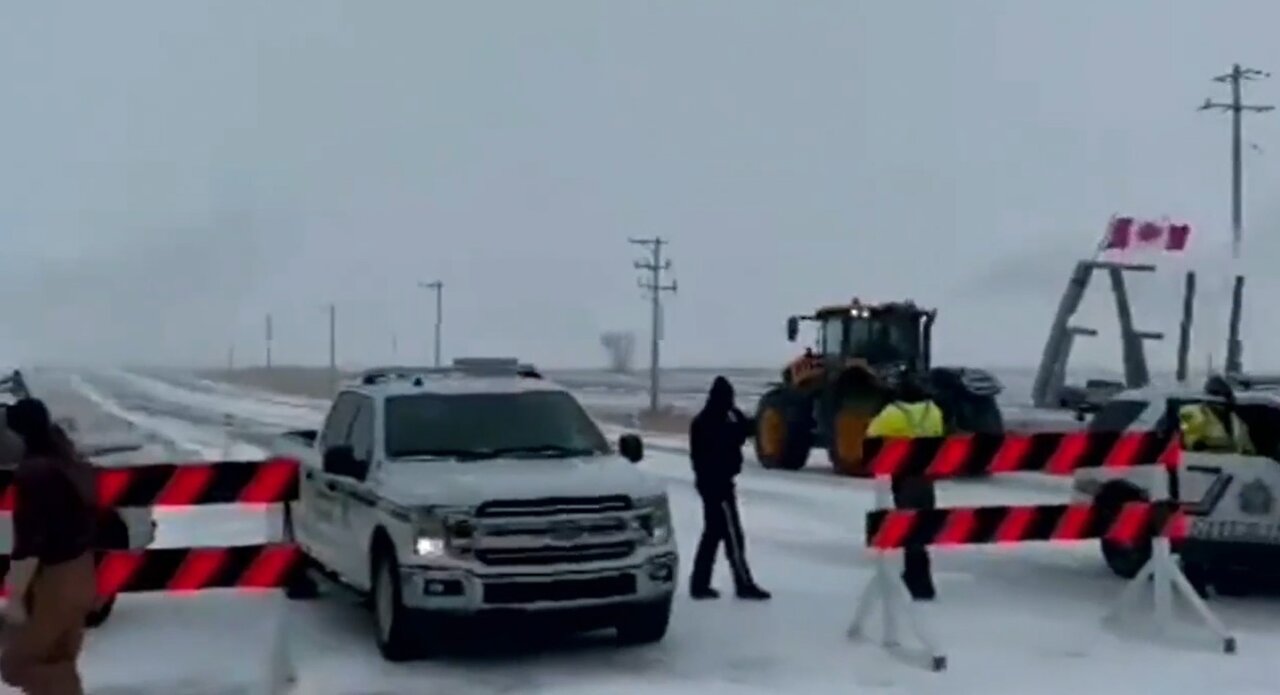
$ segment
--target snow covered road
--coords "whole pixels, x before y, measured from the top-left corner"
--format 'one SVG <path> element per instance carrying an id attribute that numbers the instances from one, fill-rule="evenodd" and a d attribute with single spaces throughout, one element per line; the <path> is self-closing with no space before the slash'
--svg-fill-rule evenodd
<path id="1" fill-rule="evenodd" d="M 1189 626 L 1177 642 L 1112 633 L 1098 621 L 1123 586 L 1104 569 L 1094 544 L 951 550 L 934 553 L 940 601 L 921 610 L 952 660 L 949 672 L 932 674 L 891 656 L 873 644 L 848 642 L 844 637 L 858 594 L 870 577 L 870 559 L 860 548 L 862 517 L 874 498 L 869 483 L 816 474 L 777 473 L 749 466 L 739 482 L 750 561 L 760 582 L 776 594 L 767 604 L 678 600 L 669 637 L 659 645 L 619 650 L 605 634 L 550 640 L 538 634 L 499 648 L 470 647 L 438 660 L 409 664 L 386 664 L 373 646 L 371 620 L 364 609 L 341 596 L 289 604 L 269 598 L 218 595 L 125 597 L 107 625 L 93 634 L 83 663 L 92 693 L 225 693 L 259 682 L 276 617 L 282 617 L 299 678 L 295 692 L 320 695 L 355 693 L 528 693 L 597 694 L 844 693 L 1050 694 L 1063 693 L 1274 693 L 1277 675 L 1272 656 L 1280 649 L 1280 605 L 1272 599 L 1214 600 L 1214 608 L 1239 637 L 1242 653 L 1227 657 L 1214 651 L 1213 640 Z M 171 451 L 188 456 L 258 452 L 274 430 L 317 426 L 323 404 L 258 394 L 216 384 L 112 372 L 68 375 L 71 390 L 119 420 L 171 442 Z M 160 541 L 163 545 L 251 542 L 274 530 L 273 519 L 227 508 L 212 508 L 162 517 Z M 701 516 L 679 442 L 653 438 L 644 467 L 667 480 L 685 567 L 696 540 Z M 1055 483 L 993 481 L 947 485 L 939 494 L 941 504 L 1061 501 L 1064 493 Z M 728 589 L 728 573 L 720 567 L 719 585 Z M 229 437 L 224 428 L 227 413 L 235 417 Z"/>

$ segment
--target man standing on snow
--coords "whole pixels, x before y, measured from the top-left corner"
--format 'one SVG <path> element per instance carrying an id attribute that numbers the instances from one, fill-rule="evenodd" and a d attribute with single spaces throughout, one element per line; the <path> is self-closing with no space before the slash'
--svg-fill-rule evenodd
<path id="1" fill-rule="evenodd" d="M 865 436 L 883 438 L 932 438 L 944 436 L 945 431 L 943 412 L 929 397 L 921 385 L 909 377 L 900 386 L 894 400 L 884 407 L 868 426 Z M 927 548 L 909 546 L 904 549 L 904 583 L 915 600 L 933 600 L 936 595 Z M 932 509 L 937 506 L 933 481 L 923 477 L 892 477 L 891 482 L 895 506 L 900 509 Z"/>
<path id="2" fill-rule="evenodd" d="M 742 447 L 752 433 L 752 422 L 734 405 L 734 388 L 724 376 L 716 376 L 704 407 L 692 420 L 690 428 L 690 453 L 696 486 L 703 505 L 704 527 L 694 560 L 691 578 L 691 596 L 695 599 L 715 599 L 720 594 L 710 586 L 717 548 L 723 541 L 732 571 L 737 596 L 744 599 L 767 600 L 772 596 L 756 585 L 746 561 L 744 539 L 737 506 L 734 479 L 741 470 L 743 460 Z"/>

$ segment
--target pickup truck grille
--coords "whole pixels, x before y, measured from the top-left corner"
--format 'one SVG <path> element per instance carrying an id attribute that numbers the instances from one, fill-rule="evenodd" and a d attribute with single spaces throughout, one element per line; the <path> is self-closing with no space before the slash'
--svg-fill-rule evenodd
<path id="1" fill-rule="evenodd" d="M 602 514 L 630 511 L 633 505 L 631 499 L 625 496 L 607 496 L 605 497 L 562 497 L 519 500 L 496 500 L 481 504 L 476 511 L 477 518 L 496 518 Z"/>
<path id="2" fill-rule="evenodd" d="M 472 533 L 467 537 L 466 547 L 478 562 L 492 566 L 516 567 L 607 562 L 625 559 L 634 554 L 644 537 L 644 531 L 636 518 L 631 499 L 624 496 L 489 501 L 480 506 L 475 515 Z"/>
<path id="3" fill-rule="evenodd" d="M 629 574 L 577 579 L 558 579 L 553 581 L 521 582 L 493 582 L 484 584 L 483 598 L 486 604 L 526 604 L 540 602 L 567 601 L 610 598 L 633 595 L 636 591 L 636 578 Z"/>
<path id="4" fill-rule="evenodd" d="M 490 565 L 513 566 L 532 566 L 550 564 L 582 563 L 617 560 L 630 556 L 635 550 L 636 544 L 630 541 L 607 543 L 587 543 L 566 547 L 547 546 L 541 547 L 490 549 L 476 549 L 475 556 L 480 562 Z"/>
<path id="5" fill-rule="evenodd" d="M 555 537 L 557 533 L 567 531 L 563 522 L 544 518 L 536 518 L 525 520 L 513 519 L 499 524 L 485 525 L 483 533 L 486 538 L 501 538 L 526 536 L 541 537 Z M 628 520 L 622 516 L 577 518 L 573 519 L 570 526 L 575 537 L 625 533 L 629 527 Z"/>

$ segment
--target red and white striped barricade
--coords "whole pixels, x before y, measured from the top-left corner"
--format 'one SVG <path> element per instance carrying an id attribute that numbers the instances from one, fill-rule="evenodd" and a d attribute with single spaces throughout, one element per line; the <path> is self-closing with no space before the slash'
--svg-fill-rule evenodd
<path id="1" fill-rule="evenodd" d="M 1155 620 L 1164 627 L 1173 623 L 1173 596 L 1179 593 L 1191 606 L 1203 623 L 1221 639 L 1224 652 L 1234 653 L 1237 641 L 1205 604 L 1172 558 L 1171 542 L 1187 536 L 1188 522 L 1176 494 L 1176 467 L 1180 459 L 1180 442 L 1176 434 L 1149 432 L 1124 433 L 1044 432 L 1032 434 L 972 435 L 914 439 L 867 439 L 864 457 L 876 483 L 876 509 L 866 517 L 866 547 L 875 555 L 875 575 L 860 597 L 847 636 L 862 637 L 875 607 L 882 609 L 882 644 L 889 649 L 900 646 L 899 624 L 904 620 L 928 653 L 930 669 L 945 670 L 947 661 L 936 639 L 923 622 L 904 585 L 890 568 L 890 559 L 903 547 L 1074 541 L 1100 539 L 1126 545 L 1152 538 L 1152 556 L 1137 576 L 1130 581 L 1105 619 L 1113 618 L 1136 602 L 1149 581 L 1153 586 Z M 938 508 L 930 510 L 894 509 L 891 492 L 892 478 L 924 477 L 932 480 L 1016 473 L 1036 473 L 1062 477 L 1087 468 L 1140 468 L 1152 474 L 1149 500 L 1127 503 L 1118 509 L 1072 504 Z"/>

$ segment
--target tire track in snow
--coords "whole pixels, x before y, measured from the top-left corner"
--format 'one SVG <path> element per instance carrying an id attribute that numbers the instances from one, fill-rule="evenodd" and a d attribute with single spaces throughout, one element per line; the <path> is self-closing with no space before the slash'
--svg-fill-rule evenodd
<path id="1" fill-rule="evenodd" d="M 153 408 L 130 407 L 107 395 L 90 383 L 81 374 L 71 374 L 70 379 L 72 387 L 82 396 L 104 412 L 130 423 L 135 427 L 172 443 L 174 447 L 204 460 L 243 459 L 263 458 L 267 455 L 263 449 L 231 438 L 222 428 L 211 430 L 212 423 L 199 423 L 183 418 L 160 413 Z"/>

